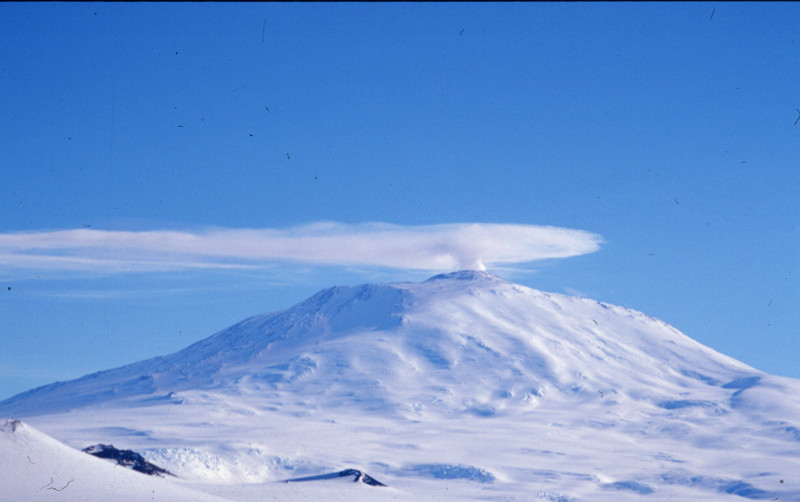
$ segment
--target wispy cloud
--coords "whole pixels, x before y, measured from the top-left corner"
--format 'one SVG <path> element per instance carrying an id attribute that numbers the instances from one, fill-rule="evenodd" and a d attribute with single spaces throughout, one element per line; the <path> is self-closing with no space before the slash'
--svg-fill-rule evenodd
<path id="1" fill-rule="evenodd" d="M 0 234 L 0 270 L 61 270 L 102 273 L 117 273 L 214 268 L 262 268 L 285 262 L 320 265 L 371 266 L 437 271 L 475 269 L 587 254 L 598 250 L 603 238 L 589 232 L 555 227 L 512 224 L 447 224 L 420 226 L 403 226 L 384 223 L 349 224 L 323 222 L 285 229 L 215 229 L 200 231 L 111 231 L 84 229 Z"/>

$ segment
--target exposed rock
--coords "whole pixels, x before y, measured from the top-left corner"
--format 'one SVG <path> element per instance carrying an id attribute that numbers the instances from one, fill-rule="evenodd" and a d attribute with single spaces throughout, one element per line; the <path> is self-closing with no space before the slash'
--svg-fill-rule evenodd
<path id="1" fill-rule="evenodd" d="M 130 468 L 134 470 L 148 475 L 163 476 L 165 475 L 174 476 L 172 473 L 147 461 L 139 454 L 131 450 L 119 450 L 112 445 L 98 444 L 83 449 L 82 451 L 101 458 L 115 460 L 117 464 Z"/>
<path id="2" fill-rule="evenodd" d="M 387 486 L 367 474 L 357 469 L 350 468 L 341 471 L 328 474 L 289 479 L 285 480 L 286 483 L 293 482 L 303 482 L 325 480 L 353 476 L 353 482 L 360 482 L 372 486 Z"/>

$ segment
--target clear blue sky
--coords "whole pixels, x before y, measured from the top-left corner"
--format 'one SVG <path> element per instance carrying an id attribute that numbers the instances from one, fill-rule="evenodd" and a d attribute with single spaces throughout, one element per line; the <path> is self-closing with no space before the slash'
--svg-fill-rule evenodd
<path id="1" fill-rule="evenodd" d="M 295 4 L 197 4 L 0 3 L 1 235 L 71 230 L 202 232 L 208 229 L 290 229 L 327 220 L 349 226 L 379 221 L 411 228 L 448 223 L 498 223 L 557 226 L 600 234 L 604 242 L 596 252 L 570 258 L 523 263 L 489 271 L 537 289 L 580 295 L 630 307 L 665 320 L 698 341 L 767 372 L 800 378 L 800 297 L 798 283 L 800 264 L 800 123 L 794 125 L 800 106 L 800 3 Z M 174 351 L 250 315 L 283 309 L 332 284 L 424 279 L 435 272 L 354 263 L 336 266 L 278 260 L 244 268 L 168 268 L 157 271 L 22 266 L 6 253 L 0 260 L 0 398 L 40 385 Z"/>

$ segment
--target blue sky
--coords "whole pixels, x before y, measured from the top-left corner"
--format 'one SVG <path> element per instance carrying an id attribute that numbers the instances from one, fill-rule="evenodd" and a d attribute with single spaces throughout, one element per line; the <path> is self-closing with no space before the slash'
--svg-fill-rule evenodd
<path id="1" fill-rule="evenodd" d="M 285 308 L 331 285 L 421 279 L 456 266 L 432 260 L 418 267 L 408 263 L 417 246 L 445 246 L 457 256 L 473 240 L 489 271 L 533 288 L 584 296 L 633 308 L 664 320 L 706 345 L 767 372 L 800 378 L 800 296 L 797 284 L 800 265 L 800 123 L 800 5 L 793 3 L 720 3 L 215 4 L 0 3 L 0 103 L 3 195 L 0 212 L 0 398 L 40 385 L 174 351 L 248 316 Z M 236 256 L 240 229 L 257 230 L 259 239 L 284 238 L 290 242 L 283 255 Z M 208 248 L 210 235 L 229 248 L 210 257 L 182 248 L 160 263 L 159 243 L 174 238 Z M 540 238 L 554 238 L 563 252 L 540 260 L 539 244 L 511 256 L 508 247 Z M 328 234 L 319 255 L 305 254 L 304 239 L 318 238 L 321 226 Z M 578 245 L 542 225 L 575 230 Z M 387 251 L 387 241 L 412 246 L 403 253 Z M 20 234 L 33 242 L 13 247 Z M 56 234 L 70 240 L 48 246 Z"/>

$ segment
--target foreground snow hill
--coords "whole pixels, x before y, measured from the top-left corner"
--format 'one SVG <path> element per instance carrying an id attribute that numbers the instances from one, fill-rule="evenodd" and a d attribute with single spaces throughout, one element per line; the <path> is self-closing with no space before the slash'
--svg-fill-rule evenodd
<path id="1" fill-rule="evenodd" d="M 342 499 L 346 499 L 515 500 L 649 500 L 800 499 L 800 382 L 768 375 L 699 344 L 668 325 L 639 312 L 586 299 L 541 292 L 507 282 L 486 272 L 463 271 L 431 278 L 426 282 L 330 288 L 285 311 L 253 317 L 173 354 L 35 389 L 0 402 L 0 416 L 18 417 L 77 449 L 102 442 L 133 450 L 179 477 L 179 483 L 232 500 Z M 389 487 L 345 484 L 332 474 L 353 468 L 373 476 Z M 309 482 L 279 483 L 291 479 Z"/>
<path id="2" fill-rule="evenodd" d="M 149 500 L 199 502 L 223 502 L 223 499 L 195 491 L 161 479 L 149 477 L 123 468 L 117 469 L 113 464 L 76 450 L 63 444 L 20 421 L 3 419 L 0 423 L 0 466 L 2 470 L 0 488 L 0 501 L 23 501 L 46 500 L 68 501 L 105 500 L 112 494 L 115 501 L 140 501 Z"/>

